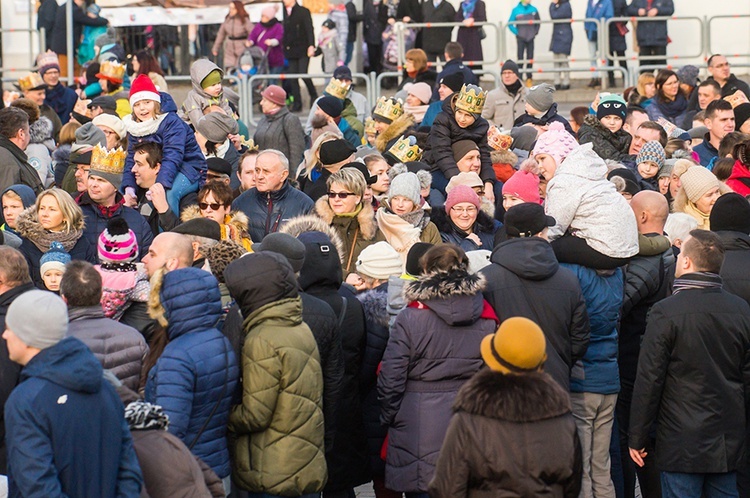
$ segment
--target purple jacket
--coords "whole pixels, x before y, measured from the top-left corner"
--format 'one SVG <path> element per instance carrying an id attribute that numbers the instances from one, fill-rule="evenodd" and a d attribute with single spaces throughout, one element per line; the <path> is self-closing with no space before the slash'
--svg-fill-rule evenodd
<path id="1" fill-rule="evenodd" d="M 276 21 L 271 27 L 264 27 L 261 23 L 257 23 L 249 35 L 248 40 L 252 41 L 257 46 L 267 52 L 269 67 L 284 67 L 284 56 L 282 42 L 284 29 L 282 23 L 274 19 Z M 264 41 L 274 39 L 278 41 L 278 45 L 269 48 Z"/>

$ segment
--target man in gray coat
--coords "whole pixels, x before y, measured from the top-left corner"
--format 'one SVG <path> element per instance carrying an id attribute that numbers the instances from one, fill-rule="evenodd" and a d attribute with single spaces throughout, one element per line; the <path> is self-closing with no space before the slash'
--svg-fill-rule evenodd
<path id="1" fill-rule="evenodd" d="M 142 366 L 149 349 L 143 336 L 133 328 L 105 317 L 100 302 L 102 294 L 102 278 L 94 266 L 87 262 L 77 260 L 69 263 L 61 282 L 60 295 L 67 304 L 69 317 L 68 336 L 75 337 L 85 343 L 106 370 L 110 370 L 125 386 L 134 391 L 138 391 Z"/>

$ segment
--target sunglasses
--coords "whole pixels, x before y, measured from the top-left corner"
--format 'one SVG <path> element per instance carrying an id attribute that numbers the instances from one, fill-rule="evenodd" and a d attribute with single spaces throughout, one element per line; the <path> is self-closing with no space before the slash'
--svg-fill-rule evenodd
<path id="1" fill-rule="evenodd" d="M 217 211 L 220 207 L 224 207 L 225 206 L 219 203 L 211 203 L 199 202 L 198 205 L 201 210 L 205 210 L 210 207 L 212 211 Z"/>
<path id="2" fill-rule="evenodd" d="M 332 199 L 337 198 L 341 199 L 345 199 L 349 196 L 354 196 L 358 194 L 347 192 L 328 192 L 327 195 Z"/>

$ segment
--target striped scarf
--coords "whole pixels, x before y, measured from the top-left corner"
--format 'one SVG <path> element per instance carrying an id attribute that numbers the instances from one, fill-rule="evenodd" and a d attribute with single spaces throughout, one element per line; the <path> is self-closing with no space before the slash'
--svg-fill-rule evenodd
<path id="1" fill-rule="evenodd" d="M 721 277 L 717 274 L 709 272 L 697 272 L 693 273 L 687 274 L 679 278 L 675 279 L 673 286 L 673 296 L 684 290 L 695 289 L 721 289 L 723 284 Z"/>

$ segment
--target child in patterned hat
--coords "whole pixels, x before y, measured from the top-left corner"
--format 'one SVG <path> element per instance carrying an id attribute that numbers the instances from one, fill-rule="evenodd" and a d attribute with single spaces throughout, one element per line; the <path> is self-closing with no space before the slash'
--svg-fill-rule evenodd
<path id="1" fill-rule="evenodd" d="M 65 250 L 60 242 L 54 241 L 50 244 L 50 249 L 40 257 L 40 272 L 46 289 L 59 295 L 60 283 L 65 271 L 65 265 L 71 261 L 71 256 Z"/>
<path id="2" fill-rule="evenodd" d="M 120 217 L 116 217 L 109 220 L 107 227 L 100 235 L 97 244 L 98 255 L 100 264 L 95 266 L 102 278 L 102 294 L 101 303 L 105 316 L 118 321 L 133 302 L 147 302 L 150 288 L 147 274 L 143 263 L 135 263 L 139 250 L 135 234 L 129 227 L 126 221 Z"/>
<path id="3" fill-rule="evenodd" d="M 644 144 L 636 158 L 637 171 L 640 177 L 639 183 L 642 189 L 654 190 L 659 191 L 657 176 L 660 170 L 663 167 L 666 157 L 664 149 L 658 141 L 649 141 Z"/>

